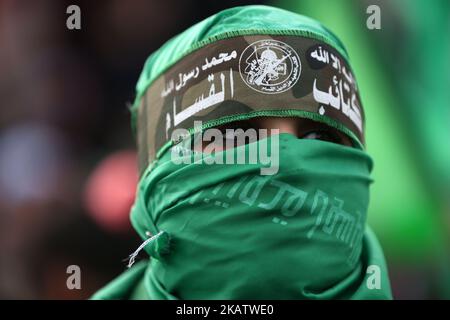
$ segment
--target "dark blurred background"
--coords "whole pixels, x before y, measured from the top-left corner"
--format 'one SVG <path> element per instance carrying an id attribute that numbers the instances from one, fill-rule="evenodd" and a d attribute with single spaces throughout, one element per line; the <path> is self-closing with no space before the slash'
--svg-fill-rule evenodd
<path id="1" fill-rule="evenodd" d="M 341 38 L 349 51 L 351 62 L 358 81 L 367 118 L 367 145 L 375 164 L 369 220 L 385 248 L 395 299 L 450 299 L 450 40 L 450 2 L 445 0 L 360 0 L 197 1 L 189 0 L 108 0 L 86 1 L 38 0 L 0 0 L 0 299 L 85 299 L 126 268 L 125 258 L 141 243 L 129 224 L 128 212 L 133 201 L 137 180 L 136 156 L 127 103 L 133 101 L 135 85 L 146 57 L 173 36 L 199 21 L 225 8 L 246 4 L 270 4 L 310 16 L 321 21 Z M 81 290 L 69 290 L 66 285 L 68 265 L 78 265 L 82 271 Z M 81 8 L 81 30 L 68 30 L 66 8 L 73 3 Z M 381 30 L 369 30 L 366 25 L 368 5 L 377 4 L 381 13 Z"/>

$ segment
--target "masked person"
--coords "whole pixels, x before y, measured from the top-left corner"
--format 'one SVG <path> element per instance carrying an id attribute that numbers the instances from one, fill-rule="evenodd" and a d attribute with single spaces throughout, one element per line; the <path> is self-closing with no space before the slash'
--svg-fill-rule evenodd
<path id="1" fill-rule="evenodd" d="M 364 115 L 356 82 L 343 44 L 319 22 L 303 16 L 269 6 L 244 6 L 224 10 L 195 25 L 169 41 L 149 57 L 137 85 L 137 95 L 132 111 L 133 128 L 136 132 L 141 171 L 136 200 L 131 212 L 131 222 L 144 242 L 131 258 L 132 262 L 141 249 L 151 257 L 137 263 L 94 295 L 96 299 L 392 299 L 385 260 L 379 244 L 366 222 L 372 161 L 364 148 Z M 231 144 L 225 144 L 227 129 L 252 129 L 258 133 L 256 139 L 238 140 L 235 135 Z M 266 162 L 268 154 L 257 153 L 257 161 L 233 162 L 241 154 L 248 155 L 255 150 L 269 151 L 273 163 Z"/>

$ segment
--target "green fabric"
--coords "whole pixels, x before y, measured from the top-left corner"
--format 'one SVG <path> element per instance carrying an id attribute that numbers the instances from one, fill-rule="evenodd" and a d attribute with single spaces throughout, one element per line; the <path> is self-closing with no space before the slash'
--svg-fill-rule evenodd
<path id="1" fill-rule="evenodd" d="M 320 40 L 332 46 L 348 61 L 348 55 L 341 41 L 330 31 L 316 20 L 283 9 L 261 5 L 249 5 L 251 6 L 234 7 L 220 12 L 196 24 L 168 41 L 148 58 L 136 86 L 136 95 L 132 110 L 132 126 L 135 131 L 137 111 L 141 98 L 149 86 L 160 75 L 186 55 L 208 44 L 218 40 L 240 35 L 268 34 L 273 35 L 297 35 Z"/>
<path id="2" fill-rule="evenodd" d="M 372 160 L 364 151 L 324 141 L 299 139 L 290 134 L 280 134 L 232 149 L 203 157 L 210 160 L 214 157 L 227 157 L 229 152 L 242 152 L 248 155 L 254 144 L 260 149 L 277 142 L 280 152 L 279 171 L 276 175 L 260 176 L 260 164 L 225 165 L 200 162 L 176 164 L 171 160 L 172 154 L 168 151 L 142 176 L 131 217 L 133 225 L 144 240 L 148 233 L 171 236 L 169 243 L 163 235 L 157 237 L 144 248 L 152 259 L 144 273 L 141 264 L 128 270 L 130 281 L 116 281 L 93 298 L 99 299 L 118 298 L 181 299 L 390 299 L 391 293 L 386 266 L 381 249 L 374 235 L 365 225 L 371 179 Z M 369 289 L 367 268 L 374 265 L 380 270 L 381 288 Z M 138 296 L 129 294 L 136 286 L 135 276 L 138 272 L 144 284 Z"/>
<path id="3" fill-rule="evenodd" d="M 109 300 L 126 299 L 133 296 L 133 291 L 135 291 L 141 281 L 147 266 L 147 264 L 144 260 L 140 262 L 135 264 L 134 267 L 128 270 L 112 281 L 106 286 L 100 290 L 95 293 L 91 298 L 95 300 L 100 299 L 105 300 Z M 142 292 L 138 295 L 142 297 Z"/>
<path id="4" fill-rule="evenodd" d="M 94 295 L 95 299 L 392 299 L 388 274 L 382 251 L 375 236 L 366 225 L 366 218 L 371 180 L 372 160 L 364 150 L 316 140 L 302 140 L 290 134 L 280 134 L 239 147 L 204 156 L 200 161 L 181 164 L 171 161 L 173 145 L 169 144 L 159 150 L 156 160 L 147 167 L 140 179 L 136 200 L 131 213 L 132 224 L 143 240 L 149 241 L 143 247 L 151 259 L 135 265 L 118 278 Z M 191 52 L 214 41 L 238 35 L 262 34 L 283 35 L 299 35 L 320 40 L 332 46 L 348 60 L 346 52 L 340 41 L 317 21 L 280 9 L 264 6 L 246 6 L 223 11 L 197 24 L 168 42 L 147 60 L 137 86 L 137 94 L 133 110 L 133 126 L 139 100 L 154 80 L 179 60 Z M 253 147 L 264 148 L 278 142 L 279 170 L 275 175 L 265 176 L 260 175 L 262 164 L 205 164 L 217 157 L 228 158 L 229 153 L 249 153 Z M 370 287 L 372 276 L 368 271 L 374 267 L 379 270 L 380 287 Z M 198 153 L 185 156 L 196 161 Z"/>

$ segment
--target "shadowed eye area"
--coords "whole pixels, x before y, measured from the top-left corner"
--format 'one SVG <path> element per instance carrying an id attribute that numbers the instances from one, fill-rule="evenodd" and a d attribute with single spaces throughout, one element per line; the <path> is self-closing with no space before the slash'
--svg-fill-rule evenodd
<path id="1" fill-rule="evenodd" d="M 338 130 L 326 124 L 303 118 L 260 117 L 251 119 L 224 124 L 215 128 L 216 132 L 221 133 L 215 138 L 207 141 L 203 141 L 202 146 L 198 151 L 204 150 L 207 145 L 215 146 L 216 151 L 239 146 L 252 142 L 271 135 L 274 129 L 280 133 L 290 133 L 301 139 L 319 140 L 349 146 L 353 146 L 349 137 Z"/>
<path id="2" fill-rule="evenodd" d="M 330 130 L 319 130 L 315 131 L 311 131 L 298 138 L 302 139 L 306 139 L 319 140 L 342 144 L 342 139 L 335 133 Z"/>

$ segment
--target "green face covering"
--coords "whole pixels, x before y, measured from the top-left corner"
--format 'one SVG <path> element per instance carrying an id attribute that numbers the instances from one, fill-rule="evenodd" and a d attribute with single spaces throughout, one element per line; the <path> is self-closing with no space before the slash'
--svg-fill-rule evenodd
<path id="1" fill-rule="evenodd" d="M 299 139 L 289 134 L 281 134 L 279 138 L 280 158 L 279 172 L 275 175 L 261 176 L 259 164 L 226 165 L 197 163 L 175 164 L 170 160 L 171 153 L 167 152 L 152 171 L 145 173 L 140 183 L 137 201 L 132 211 L 132 223 L 145 240 L 147 231 L 158 237 L 144 248 L 153 257 L 144 276 L 144 288 L 140 298 L 164 299 L 305 299 L 390 298 L 390 289 L 385 264 L 376 241 L 364 230 L 369 196 L 371 159 L 365 152 L 352 148 L 321 141 Z M 380 269 L 380 288 L 369 288 L 366 271 L 371 263 Z M 249 144 L 236 148 L 241 152 L 248 152 Z M 224 156 L 232 149 L 215 155 Z"/>

